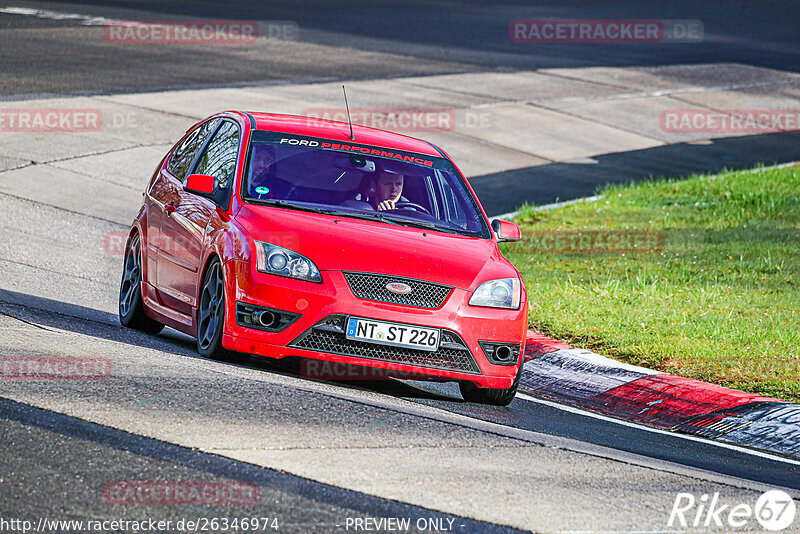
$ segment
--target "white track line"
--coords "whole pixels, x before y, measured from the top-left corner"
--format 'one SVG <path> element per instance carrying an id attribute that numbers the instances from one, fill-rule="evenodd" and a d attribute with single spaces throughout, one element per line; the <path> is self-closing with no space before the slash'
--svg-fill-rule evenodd
<path id="1" fill-rule="evenodd" d="M 650 432 L 702 443 L 732 450 L 746 454 L 793 465 L 800 465 L 800 461 L 770 454 L 757 450 L 747 448 L 724 442 L 709 439 L 697 436 L 667 431 L 642 425 L 628 421 L 595 413 L 590 411 L 534 397 L 524 393 L 517 393 L 516 397 L 525 400 L 554 408 L 571 413 L 646 431 Z"/>
<path id="2" fill-rule="evenodd" d="M 90 16 L 73 13 L 67 13 L 40 9 L 36 9 L 20 7 L 6 7 L 0 9 L 0 13 L 27 16 L 32 16 L 37 18 L 53 20 L 75 20 L 80 21 L 82 25 L 93 26 L 102 26 L 109 22 L 116 22 L 111 19 L 100 17 Z"/>

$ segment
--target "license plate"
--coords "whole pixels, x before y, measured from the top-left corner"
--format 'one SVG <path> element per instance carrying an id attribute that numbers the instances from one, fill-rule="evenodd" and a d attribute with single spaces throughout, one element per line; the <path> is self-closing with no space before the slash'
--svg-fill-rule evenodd
<path id="1" fill-rule="evenodd" d="M 421 327 L 405 324 L 387 322 L 353 317 L 348 317 L 346 335 L 347 339 L 427 351 L 436 351 L 439 345 L 440 335 L 439 329 Z"/>

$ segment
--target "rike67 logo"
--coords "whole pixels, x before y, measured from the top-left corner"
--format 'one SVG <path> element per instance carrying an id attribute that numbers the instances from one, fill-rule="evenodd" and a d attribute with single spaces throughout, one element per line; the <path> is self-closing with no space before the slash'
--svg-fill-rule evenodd
<path id="1" fill-rule="evenodd" d="M 796 505 L 791 496 L 782 490 L 770 490 L 761 495 L 753 506 L 747 503 L 729 504 L 720 503 L 720 493 L 702 495 L 698 498 L 689 493 L 678 493 L 668 521 L 668 527 L 694 528 L 698 527 L 735 528 L 755 528 L 754 519 L 764 529 L 771 531 L 780 531 L 791 527 L 796 517 Z"/>

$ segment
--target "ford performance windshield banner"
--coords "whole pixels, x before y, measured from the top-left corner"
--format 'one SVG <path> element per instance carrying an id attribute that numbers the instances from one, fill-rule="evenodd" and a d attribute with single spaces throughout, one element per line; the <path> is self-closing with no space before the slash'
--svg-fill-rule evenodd
<path id="1" fill-rule="evenodd" d="M 260 131 L 254 131 L 252 139 L 253 143 L 266 143 L 287 146 L 305 147 L 378 157 L 388 159 L 392 159 L 422 166 L 435 168 L 443 171 L 453 172 L 450 166 L 444 159 L 422 154 L 383 147 L 359 144 L 354 142 L 344 142 L 327 139 L 280 133 Z"/>

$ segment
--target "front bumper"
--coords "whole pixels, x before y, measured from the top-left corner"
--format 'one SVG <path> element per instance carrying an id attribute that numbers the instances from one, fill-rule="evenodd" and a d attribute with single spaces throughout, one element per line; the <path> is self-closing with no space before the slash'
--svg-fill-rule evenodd
<path id="1" fill-rule="evenodd" d="M 258 272 L 250 263 L 233 260 L 225 264 L 228 291 L 223 346 L 229 349 L 276 358 L 296 356 L 392 370 L 444 380 L 469 380 L 483 387 L 506 388 L 512 385 L 519 365 L 500 365 L 490 362 L 479 342 L 523 343 L 527 325 L 527 303 L 524 298 L 519 310 L 505 310 L 468 306 L 469 292 L 455 288 L 443 305 L 436 309 L 419 308 L 356 298 L 341 271 L 322 271 L 323 283 L 317 284 Z M 336 321 L 349 315 L 443 329 L 442 344 L 438 354 L 345 340 L 344 335 L 324 326 L 326 322 Z M 266 307 L 301 315 L 286 328 L 278 332 L 261 331 L 236 324 L 236 302 Z"/>

